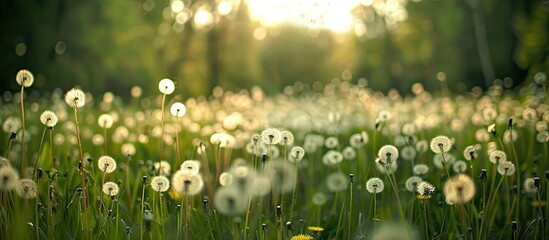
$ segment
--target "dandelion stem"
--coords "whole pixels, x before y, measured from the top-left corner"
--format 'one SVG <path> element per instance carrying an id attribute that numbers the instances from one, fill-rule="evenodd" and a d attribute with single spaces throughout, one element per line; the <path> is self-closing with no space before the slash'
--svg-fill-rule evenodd
<path id="1" fill-rule="evenodd" d="M 178 124 L 179 126 L 179 117 L 177 117 L 176 120 L 175 128 L 176 142 L 176 146 L 177 160 L 178 162 L 177 166 L 180 166 L 181 164 L 180 144 L 179 135 Z"/>
<path id="2" fill-rule="evenodd" d="M 40 160 L 41 153 L 43 144 L 46 131 L 47 127 L 48 126 L 45 126 L 43 132 L 40 143 L 38 152 L 36 161 L 34 165 L 33 174 L 33 178 L 37 181 L 38 181 L 37 174 L 36 176 L 37 171 L 37 167 L 38 163 Z"/>
<path id="3" fill-rule="evenodd" d="M 352 217 L 353 196 L 353 181 L 352 179 L 349 183 L 349 189 L 350 187 L 349 196 L 349 201 L 348 220 L 348 224 L 347 239 L 350 240 L 351 238 Z"/>
<path id="4" fill-rule="evenodd" d="M 159 153 L 160 157 L 158 160 L 160 164 L 157 175 L 158 177 L 160 174 L 160 172 L 162 168 L 161 164 L 162 164 L 161 162 L 163 158 L 163 154 L 164 130 L 164 108 L 166 96 L 166 94 L 164 93 L 162 98 L 161 113 L 161 127 L 160 146 L 160 151 Z"/>
<path id="5" fill-rule="evenodd" d="M 77 109 L 75 104 L 73 108 L 74 112 L 75 126 L 78 144 L 80 156 L 80 172 L 82 185 L 83 193 L 83 197 L 82 201 L 83 205 L 83 212 L 84 216 L 86 215 L 87 205 L 87 190 L 85 180 L 85 175 L 84 164 L 82 147 L 80 135 L 79 124 L 77 114 Z M 84 225 L 87 230 L 88 223 L 87 225 L 87 217 L 84 217 Z"/>
<path id="6" fill-rule="evenodd" d="M 343 213 L 345 208 L 346 198 L 347 194 L 346 196 L 345 194 L 342 202 L 342 206 L 339 207 L 341 207 L 339 216 L 338 221 L 336 233 L 336 238 L 334 239 L 339 239 L 338 237 L 339 235 L 341 224 Z"/>
<path id="7" fill-rule="evenodd" d="M 26 164 L 25 153 L 26 149 L 25 148 L 25 120 L 24 101 L 24 84 L 21 85 L 20 100 L 21 113 L 22 127 L 21 147 L 21 173 L 24 178 L 26 174 Z"/>
<path id="8" fill-rule="evenodd" d="M 423 213 L 424 217 L 424 223 L 425 239 L 428 240 L 430 239 L 429 236 L 428 222 L 428 218 L 427 201 L 425 200 L 423 200 L 423 205 L 424 209 Z"/>
<path id="9" fill-rule="evenodd" d="M 140 240 L 144 239 L 143 238 L 143 236 L 144 228 L 143 230 L 144 222 L 144 205 L 145 197 L 144 199 L 145 193 L 145 189 L 146 183 L 143 183 L 141 199 L 141 209 L 140 213 L 141 215 L 140 225 L 141 223 L 140 230 Z"/>

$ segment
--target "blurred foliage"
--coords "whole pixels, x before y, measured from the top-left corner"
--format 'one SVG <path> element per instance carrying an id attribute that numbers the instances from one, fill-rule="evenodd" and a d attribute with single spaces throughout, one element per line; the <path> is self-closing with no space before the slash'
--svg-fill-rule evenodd
<path id="1" fill-rule="evenodd" d="M 299 81 L 309 84 L 319 81 L 326 83 L 347 70 L 353 73 L 352 82 L 363 77 L 368 79 L 370 86 L 382 90 L 393 88 L 408 92 L 413 83 L 420 81 L 429 89 L 439 88 L 436 78 L 438 72 L 445 73 L 450 89 L 462 90 L 477 86 L 485 86 L 494 79 L 485 79 L 491 72 L 482 66 L 479 55 L 483 53 L 490 59 L 494 78 L 512 77 L 517 84 L 525 80 L 529 82 L 536 71 L 549 71 L 548 53 L 549 49 L 549 1 L 533 1 L 457 0 L 406 2 L 407 19 L 395 26 L 388 26 L 386 21 L 369 8 L 360 5 L 352 12 L 363 21 L 370 34 L 357 37 L 354 33 L 333 33 L 327 30 L 312 30 L 286 25 L 264 28 L 249 19 L 246 1 L 233 1 L 233 11 L 228 15 L 220 15 L 210 9 L 215 19 L 210 27 L 200 29 L 193 27 L 192 18 L 179 26 L 175 25 L 174 14 L 170 12 L 170 0 L 97 1 L 37 0 L 21 1 L 8 0 L 0 2 L 0 24 L 3 33 L 0 39 L 1 68 L 2 91 L 18 89 L 13 77 L 20 68 L 27 68 L 36 74 L 36 89 L 69 88 L 75 85 L 94 93 L 113 91 L 127 96 L 134 85 L 142 86 L 146 95 L 156 93 L 157 82 L 166 76 L 177 81 L 177 90 L 185 96 L 208 94 L 217 85 L 232 91 L 257 85 L 261 86 L 271 93 L 280 91 L 283 86 Z M 216 1 L 191 1 L 185 1 L 185 8 L 192 14 L 200 8 L 215 9 Z M 487 48 L 479 44 L 476 31 L 485 32 Z M 254 37 L 258 30 L 267 32 L 263 40 Z"/>

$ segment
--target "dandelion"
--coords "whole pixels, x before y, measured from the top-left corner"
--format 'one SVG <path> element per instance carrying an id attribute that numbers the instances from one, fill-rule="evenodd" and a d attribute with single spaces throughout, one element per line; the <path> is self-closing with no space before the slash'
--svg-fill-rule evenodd
<path id="1" fill-rule="evenodd" d="M 135 154 L 136 153 L 136 149 L 134 145 L 131 143 L 126 143 L 121 146 L 121 153 L 125 156 L 131 156 Z"/>
<path id="2" fill-rule="evenodd" d="M 264 143 L 271 145 L 274 145 L 279 143 L 281 139 L 281 133 L 278 129 L 272 128 L 267 128 L 261 132 L 261 137 Z"/>
<path id="3" fill-rule="evenodd" d="M 534 76 L 534 82 L 539 85 L 542 85 L 546 83 L 546 79 L 547 77 L 546 73 L 542 72 L 537 72 Z"/>
<path id="4" fill-rule="evenodd" d="M 112 127 L 114 122 L 113 117 L 109 114 L 103 114 L 98 117 L 98 124 L 101 128 L 106 129 L 108 129 Z"/>
<path id="5" fill-rule="evenodd" d="M 408 178 L 405 184 L 406 189 L 410 192 L 416 192 L 419 185 L 423 180 L 422 179 L 422 178 L 415 176 L 411 176 L 413 177 Z"/>
<path id="6" fill-rule="evenodd" d="M 184 104 L 180 102 L 174 102 L 170 108 L 170 112 L 172 116 L 179 118 L 184 116 L 186 112 L 186 108 Z"/>
<path id="7" fill-rule="evenodd" d="M 247 208 L 247 199 L 237 188 L 233 187 L 222 187 L 217 190 L 214 197 L 214 206 L 221 214 L 230 215 L 232 216 L 241 214 L 245 212 Z"/>
<path id="8" fill-rule="evenodd" d="M 419 185 L 417 189 L 417 193 L 423 198 L 430 198 L 435 191 L 435 187 L 430 183 L 425 181 L 422 181 Z"/>
<path id="9" fill-rule="evenodd" d="M 171 184 L 173 189 L 178 192 L 184 195 L 195 195 L 199 193 L 203 188 L 204 184 L 202 177 L 198 174 L 191 175 L 184 171 L 179 170 L 172 176 L 172 180 Z"/>
<path id="10" fill-rule="evenodd" d="M 436 167 L 443 170 L 445 165 L 449 166 L 453 165 L 456 160 L 456 158 L 453 154 L 447 153 L 445 153 L 443 157 L 442 153 L 437 153 L 439 154 L 435 154 L 433 158 L 433 163 Z"/>
<path id="11" fill-rule="evenodd" d="M 290 240 L 312 240 L 313 238 L 313 236 L 306 234 L 297 234 L 299 235 L 295 235 L 290 238 Z"/>
<path id="12" fill-rule="evenodd" d="M 300 162 L 303 158 L 305 154 L 305 150 L 302 147 L 296 146 L 291 149 L 288 157 L 288 161 L 292 163 Z"/>
<path id="13" fill-rule="evenodd" d="M 477 158 L 477 154 L 474 145 L 470 145 L 466 147 L 463 152 L 463 155 L 465 159 L 470 161 L 475 159 Z"/>
<path id="14" fill-rule="evenodd" d="M 357 155 L 356 151 L 353 147 L 349 146 L 345 148 L 344 148 L 342 152 L 343 158 L 346 160 L 351 160 L 355 159 Z"/>
<path id="15" fill-rule="evenodd" d="M 57 124 L 58 120 L 58 118 L 57 116 L 54 112 L 47 110 L 40 115 L 40 120 L 42 123 L 43 124 L 48 127 L 53 127 Z"/>
<path id="16" fill-rule="evenodd" d="M 515 165 L 512 163 L 508 161 L 504 162 L 499 164 L 497 169 L 498 173 L 502 175 L 503 176 L 510 176 L 514 174 L 516 169 Z"/>
<path id="17" fill-rule="evenodd" d="M 70 89 L 65 95 L 65 101 L 70 107 L 75 108 L 81 108 L 85 105 L 86 101 L 86 97 L 85 93 L 81 90 L 74 88 Z"/>
<path id="18" fill-rule="evenodd" d="M 153 190 L 157 192 L 166 192 L 169 188 L 170 184 L 168 179 L 164 176 L 156 176 L 152 178 L 150 185 Z"/>
<path id="19" fill-rule="evenodd" d="M 367 132 L 363 131 L 362 132 L 353 134 L 350 138 L 349 141 L 350 146 L 357 149 L 363 146 L 369 142 L 369 136 Z"/>
<path id="20" fill-rule="evenodd" d="M 98 167 L 102 172 L 107 173 L 111 173 L 115 170 L 117 166 L 116 162 L 112 157 L 108 156 L 101 156 L 98 160 Z"/>
<path id="21" fill-rule="evenodd" d="M 4 167 L 8 167 L 12 165 L 11 164 L 9 160 L 8 159 L 1 156 L 0 157 L 0 169 Z"/>
<path id="22" fill-rule="evenodd" d="M 340 152 L 333 150 L 328 150 L 323 156 L 322 160 L 323 164 L 330 166 L 330 165 L 334 165 L 339 163 L 343 160 L 343 156 Z"/>
<path id="23" fill-rule="evenodd" d="M 454 204 L 463 204 L 468 202 L 473 199 L 476 191 L 475 185 L 472 179 L 468 175 L 462 174 L 458 174 L 447 181 L 444 185 L 443 191 L 445 196 L 447 200 Z"/>
<path id="24" fill-rule="evenodd" d="M 391 164 L 386 164 L 379 158 L 375 159 L 376 167 L 380 173 L 392 174 L 393 173 L 398 169 L 398 165 L 397 162 L 389 163 Z"/>
<path id="25" fill-rule="evenodd" d="M 523 181 L 524 191 L 527 193 L 535 193 L 539 190 L 535 187 L 534 182 L 534 178 L 526 178 L 524 182 Z"/>
<path id="26" fill-rule="evenodd" d="M 506 153 L 500 150 L 495 150 L 491 152 L 489 157 L 489 161 L 494 164 L 500 164 L 507 161 L 507 157 Z"/>
<path id="27" fill-rule="evenodd" d="M 316 232 L 320 232 L 324 231 L 324 228 L 317 226 L 310 226 L 307 228 L 309 231 Z"/>
<path id="28" fill-rule="evenodd" d="M 174 92 L 175 88 L 175 85 L 173 81 L 169 79 L 165 78 L 166 79 L 162 79 L 159 83 L 159 89 L 161 93 L 165 95 L 169 95 Z"/>
<path id="29" fill-rule="evenodd" d="M 325 147 L 330 149 L 333 148 L 337 147 L 339 144 L 339 142 L 337 138 L 335 137 L 329 137 L 325 139 Z"/>
<path id="30" fill-rule="evenodd" d="M 326 179 L 326 182 L 327 186 L 330 191 L 335 192 L 341 191 L 347 189 L 348 185 L 348 179 L 343 173 L 339 172 L 333 172 L 335 173 L 331 173 Z"/>
<path id="31" fill-rule="evenodd" d="M 398 150 L 395 146 L 391 145 L 386 145 L 382 147 L 381 147 L 378 152 L 378 156 L 382 164 L 390 164 L 395 163 L 399 156 L 399 152 Z"/>
<path id="32" fill-rule="evenodd" d="M 266 177 L 258 176 L 254 178 L 253 179 L 249 189 L 252 196 L 259 197 L 267 195 L 271 190 L 271 181 Z"/>
<path id="33" fill-rule="evenodd" d="M 286 146 L 293 145 L 294 141 L 294 136 L 291 132 L 287 131 L 281 131 L 281 138 L 280 145 Z"/>
<path id="34" fill-rule="evenodd" d="M 503 139 L 504 142 L 507 143 L 515 142 L 518 138 L 518 132 L 514 129 L 509 129 L 504 132 Z"/>
<path id="35" fill-rule="evenodd" d="M 384 188 L 384 184 L 382 180 L 380 178 L 374 177 L 375 178 L 370 178 L 366 183 L 366 187 L 367 191 L 374 194 L 382 192 Z"/>
<path id="36" fill-rule="evenodd" d="M 378 119 L 382 122 L 386 122 L 390 120 L 392 117 L 392 116 L 391 112 L 385 109 L 383 109 L 378 112 L 377 120 Z"/>
<path id="37" fill-rule="evenodd" d="M 158 174 L 163 175 L 170 175 L 171 171 L 171 166 L 167 161 L 161 160 L 163 161 L 155 162 L 153 166 L 155 170 L 158 170 Z"/>
<path id="38" fill-rule="evenodd" d="M 494 124 L 492 124 L 488 126 L 487 129 L 488 132 L 492 133 L 493 136 L 497 136 L 496 125 Z"/>
<path id="39" fill-rule="evenodd" d="M 219 178 L 219 182 L 221 186 L 228 186 L 232 184 L 233 182 L 233 175 L 227 172 L 224 172 L 220 174 Z"/>
<path id="40" fill-rule="evenodd" d="M 102 189 L 103 193 L 108 195 L 112 197 L 117 195 L 119 192 L 119 188 L 118 184 L 117 184 L 113 182 L 109 181 L 104 183 Z"/>
<path id="41" fill-rule="evenodd" d="M 195 160 L 187 160 L 183 162 L 180 167 L 180 170 L 190 175 L 195 175 L 199 173 L 200 167 L 200 162 Z"/>
<path id="42" fill-rule="evenodd" d="M 17 172 L 13 167 L 9 166 L 5 166 L 5 167 L 0 168 L 0 190 L 3 191 L 9 191 L 15 188 L 16 187 L 19 180 L 19 176 Z"/>
<path id="43" fill-rule="evenodd" d="M 402 159 L 410 161 L 414 159 L 417 155 L 417 153 L 414 147 L 414 146 L 409 145 L 403 147 L 400 152 L 400 157 L 401 155 Z"/>
<path id="44" fill-rule="evenodd" d="M 20 180 L 15 188 L 17 193 L 21 198 L 28 199 L 33 199 L 37 197 L 38 196 L 38 192 L 36 183 L 34 181 L 25 178 Z"/>
<path id="45" fill-rule="evenodd" d="M 296 177 L 295 167 L 292 165 L 282 161 L 271 161 L 271 168 L 265 168 L 264 176 L 267 176 L 270 180 L 272 184 L 272 188 L 281 193 L 287 193 L 292 191 L 294 183 Z"/>
<path id="46" fill-rule="evenodd" d="M 29 71 L 25 69 L 23 69 L 19 71 L 16 76 L 16 81 L 20 86 L 25 87 L 31 87 L 34 82 L 34 78 L 33 74 Z"/>
<path id="47" fill-rule="evenodd" d="M 428 149 L 428 145 L 429 145 L 427 141 L 425 140 L 421 140 L 419 141 L 415 144 L 415 146 L 417 151 L 421 153 L 426 152 Z"/>
<path id="48" fill-rule="evenodd" d="M 312 197 L 312 203 L 315 205 L 319 206 L 323 205 L 327 202 L 327 198 L 325 193 L 321 192 L 316 192 Z"/>
<path id="49" fill-rule="evenodd" d="M 416 175 L 424 175 L 429 172 L 429 167 L 425 164 L 418 164 L 413 167 L 413 173 Z"/>
<path id="50" fill-rule="evenodd" d="M 456 161 L 452 166 L 453 171 L 457 173 L 462 173 L 466 171 L 467 169 L 467 163 L 464 163 L 466 162 L 459 160 L 461 161 Z"/>
<path id="51" fill-rule="evenodd" d="M 430 145 L 431 150 L 435 153 L 444 153 L 448 152 L 451 148 L 453 143 L 447 136 L 440 135 L 436 137 L 435 137 L 431 140 Z"/>

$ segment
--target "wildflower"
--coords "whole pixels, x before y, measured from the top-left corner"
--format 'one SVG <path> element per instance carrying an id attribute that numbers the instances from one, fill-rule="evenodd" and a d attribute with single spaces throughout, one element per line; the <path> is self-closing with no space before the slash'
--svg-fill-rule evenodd
<path id="1" fill-rule="evenodd" d="M 153 164 L 155 170 L 158 170 L 160 175 L 170 175 L 171 171 L 171 166 L 167 161 L 161 160 L 163 161 L 155 162 L 154 165 Z"/>
<path id="2" fill-rule="evenodd" d="M 546 83 L 546 73 L 542 72 L 537 72 L 534 76 L 534 82 L 539 85 L 542 85 Z"/>
<path id="3" fill-rule="evenodd" d="M 294 137 L 292 133 L 288 131 L 281 131 L 281 138 L 280 145 L 286 146 L 293 145 L 294 141 Z"/>
<path id="4" fill-rule="evenodd" d="M 503 139 L 504 142 L 507 143 L 515 142 L 518 138 L 518 132 L 514 129 L 509 129 L 504 132 Z"/>
<path id="5" fill-rule="evenodd" d="M 366 183 L 366 188 L 368 192 L 373 193 L 378 193 L 382 192 L 384 188 L 384 184 L 382 180 L 380 178 L 374 177 L 375 178 L 370 178 Z"/>
<path id="6" fill-rule="evenodd" d="M 428 147 L 428 142 L 425 140 L 421 140 L 419 141 L 415 144 L 416 148 L 417 151 L 422 153 L 427 151 Z"/>
<path id="7" fill-rule="evenodd" d="M 507 161 L 507 157 L 506 153 L 500 150 L 495 150 L 491 152 L 489 157 L 489 161 L 494 164 L 500 164 Z"/>
<path id="8" fill-rule="evenodd" d="M 48 127 L 53 127 L 57 124 L 58 120 L 58 118 L 57 116 L 54 112 L 47 110 L 40 115 L 40 120 L 42 123 L 43 124 Z"/>
<path id="9" fill-rule="evenodd" d="M 136 149 L 134 145 L 131 143 L 126 143 L 121 146 L 121 151 L 124 156 L 131 156 L 135 154 L 136 153 Z"/>
<path id="10" fill-rule="evenodd" d="M 297 234 L 299 235 L 295 235 L 290 238 L 290 240 L 311 240 L 314 238 L 310 235 L 306 234 Z"/>
<path id="11" fill-rule="evenodd" d="M 330 149 L 333 148 L 337 147 L 339 144 L 339 142 L 337 138 L 335 137 L 329 137 L 325 139 L 325 147 Z"/>
<path id="12" fill-rule="evenodd" d="M 112 157 L 108 156 L 101 156 L 98 160 L 98 168 L 103 172 L 107 173 L 111 173 L 115 170 L 117 166 L 116 162 Z"/>
<path id="13" fill-rule="evenodd" d="M 278 192 L 285 193 L 289 192 L 293 190 L 293 184 L 296 177 L 297 177 L 294 170 L 296 168 L 292 165 L 282 161 L 271 161 L 271 167 L 265 168 L 264 176 L 267 176 L 270 180 L 272 184 L 272 188 L 273 188 Z"/>
<path id="14" fill-rule="evenodd" d="M 515 165 L 512 163 L 508 161 L 504 162 L 499 164 L 497 169 L 498 173 L 499 173 L 503 176 L 509 176 L 513 175 L 516 169 Z"/>
<path id="15" fill-rule="evenodd" d="M 384 122 L 389 121 L 392 117 L 392 113 L 387 110 L 383 109 L 378 112 L 377 120 L 378 119 L 382 122 Z"/>
<path id="16" fill-rule="evenodd" d="M 169 180 L 164 176 L 156 176 L 152 178 L 150 185 L 154 191 L 159 192 L 165 192 L 169 189 L 170 183 L 169 185 Z"/>
<path id="17" fill-rule="evenodd" d="M 228 215 L 232 215 L 232 216 L 241 214 L 245 212 L 247 208 L 247 198 L 239 191 L 234 187 L 220 187 L 216 192 L 214 198 L 214 205 L 217 210 L 222 214 Z"/>
<path id="18" fill-rule="evenodd" d="M 470 145 L 466 147 L 463 152 L 463 155 L 465 159 L 470 161 L 476 159 L 477 155 L 474 145 Z"/>
<path id="19" fill-rule="evenodd" d="M 444 154 L 444 158 L 441 152 L 437 154 L 435 154 L 433 158 L 433 163 L 436 167 L 440 169 L 444 169 L 445 164 L 446 165 L 450 166 L 453 165 L 456 160 L 456 158 L 453 154 L 449 153 Z M 446 160 L 446 162 L 443 161 Z"/>
<path id="20" fill-rule="evenodd" d="M 260 196 L 264 196 L 271 192 L 271 182 L 268 177 L 258 176 L 254 178 L 253 179 L 249 189 L 252 196 L 256 196 L 256 197 Z"/>
<path id="21" fill-rule="evenodd" d="M 429 170 L 429 167 L 427 165 L 423 164 L 416 164 L 413 168 L 413 173 L 416 175 L 422 175 L 426 174 Z"/>
<path id="22" fill-rule="evenodd" d="M 321 192 L 315 192 L 317 193 L 313 194 L 312 199 L 313 204 L 319 206 L 323 205 L 327 202 L 327 198 L 325 193 Z"/>
<path id="23" fill-rule="evenodd" d="M 381 147 L 378 152 L 378 156 L 382 164 L 390 164 L 394 162 L 398 159 L 399 155 L 399 151 L 398 150 L 395 146 L 391 145 L 386 145 L 382 147 Z"/>
<path id="24" fill-rule="evenodd" d="M 455 162 L 452 167 L 452 169 L 455 171 L 453 172 L 460 173 L 465 172 L 467 169 L 467 165 L 464 161 L 460 160 L 460 161 Z"/>
<path id="25" fill-rule="evenodd" d="M 119 191 L 119 187 L 116 183 L 109 181 L 110 182 L 105 182 L 103 185 L 102 191 L 106 194 L 110 196 L 115 196 L 117 195 Z"/>
<path id="26" fill-rule="evenodd" d="M 15 188 L 17 185 L 19 178 L 19 176 L 16 170 L 11 166 L 5 166 L 1 168 L 0 169 L 0 190 L 5 191 L 9 191 Z"/>
<path id="27" fill-rule="evenodd" d="M 434 192 L 435 191 L 435 187 L 430 183 L 425 181 L 423 181 L 418 185 L 417 190 L 418 194 L 422 197 L 426 198 L 430 198 Z"/>
<path id="28" fill-rule="evenodd" d="M 344 148 L 342 152 L 343 158 L 347 160 L 352 160 L 357 157 L 355 156 L 357 155 L 356 151 L 353 147 L 349 146 L 345 148 Z"/>
<path id="29" fill-rule="evenodd" d="M 405 160 L 409 160 L 409 161 L 414 159 L 417 155 L 417 153 L 414 147 L 410 145 L 403 147 L 400 152 L 400 156 Z"/>
<path id="30" fill-rule="evenodd" d="M 534 186 L 534 178 L 526 178 L 523 184 L 524 186 L 524 191 L 527 193 L 533 193 L 537 192 L 538 189 Z"/>
<path id="31" fill-rule="evenodd" d="M 369 136 L 367 132 L 363 131 L 362 132 L 351 135 L 350 140 L 349 138 L 349 143 L 353 148 L 357 148 L 357 149 L 363 146 L 369 142 Z"/>
<path id="32" fill-rule="evenodd" d="M 172 116 L 177 117 L 182 117 L 184 116 L 186 112 L 186 108 L 184 104 L 180 102 L 173 103 L 170 109 L 170 112 Z"/>
<path id="33" fill-rule="evenodd" d="M 98 124 L 101 128 L 108 129 L 112 127 L 114 121 L 112 116 L 109 114 L 101 114 L 98 118 Z"/>
<path id="34" fill-rule="evenodd" d="M 376 167 L 381 173 L 385 173 L 389 174 L 393 173 L 397 170 L 398 166 L 398 165 L 396 161 L 389 164 L 384 163 L 380 158 L 376 158 L 375 163 L 376 163 Z"/>
<path id="35" fill-rule="evenodd" d="M 496 125 L 494 124 L 492 124 L 488 126 L 487 129 L 488 132 L 493 133 L 491 134 L 495 137 L 497 137 Z"/>
<path id="36" fill-rule="evenodd" d="M 175 89 L 175 85 L 173 81 L 169 79 L 165 78 L 166 79 L 162 79 L 159 83 L 159 88 L 160 92 L 166 95 L 172 94 Z"/>
<path id="37" fill-rule="evenodd" d="M 85 106 L 86 100 L 86 96 L 83 91 L 78 89 L 72 88 L 72 89 L 68 91 L 65 95 L 65 102 L 70 106 L 73 108 L 80 108 L 84 106 Z"/>
<path id="38" fill-rule="evenodd" d="M 323 164 L 330 166 L 330 165 L 334 165 L 339 163 L 343 160 L 343 156 L 340 152 L 333 150 L 328 150 L 323 156 L 322 160 Z"/>
<path id="39" fill-rule="evenodd" d="M 305 154 L 305 150 L 302 147 L 296 146 L 291 149 L 291 150 L 288 157 L 289 162 L 293 163 L 296 162 L 300 162 L 303 158 Z"/>
<path id="40" fill-rule="evenodd" d="M 16 76 L 16 82 L 21 86 L 26 87 L 30 87 L 34 82 L 34 78 L 33 74 L 29 71 L 25 69 L 23 69 L 19 71 Z"/>
<path id="41" fill-rule="evenodd" d="M 324 228 L 316 226 L 309 226 L 308 229 L 309 231 L 316 232 L 320 232 L 324 231 Z"/>
<path id="42" fill-rule="evenodd" d="M 227 172 L 224 172 L 220 174 L 219 178 L 219 182 L 221 186 L 226 186 L 231 185 L 233 181 L 233 175 Z"/>
<path id="43" fill-rule="evenodd" d="M 435 153 L 444 153 L 448 152 L 451 148 L 453 143 L 452 142 L 447 136 L 440 135 L 436 137 L 435 137 L 431 140 L 430 145 L 431 150 Z"/>
<path id="44" fill-rule="evenodd" d="M 347 189 L 348 185 L 348 181 L 346 176 L 343 173 L 339 172 L 335 172 L 331 174 L 326 178 L 326 183 L 329 190 L 333 192 L 341 191 Z"/>
<path id="45" fill-rule="evenodd" d="M 199 193 L 203 188 L 204 184 L 202 177 L 198 174 L 192 175 L 182 170 L 179 170 L 173 175 L 171 184 L 173 189 L 178 192 L 184 195 L 195 195 Z"/>
<path id="46" fill-rule="evenodd" d="M 9 160 L 1 156 L 0 157 L 0 169 L 4 167 L 8 167 L 12 165 L 11 164 Z"/>
<path id="47" fill-rule="evenodd" d="M 180 169 L 181 170 L 189 174 L 194 175 L 198 174 L 199 173 L 200 165 L 199 161 L 193 160 L 186 160 L 181 164 Z"/>
<path id="48" fill-rule="evenodd" d="M 405 181 L 405 186 L 408 191 L 412 192 L 416 192 L 419 185 L 423 180 L 419 177 L 415 176 L 411 176 L 413 177 L 408 178 L 406 182 Z"/>
<path id="49" fill-rule="evenodd" d="M 468 202 L 474 197 L 476 189 L 473 180 L 468 175 L 462 174 L 458 174 L 447 181 L 444 185 L 443 191 L 448 201 L 454 204 L 463 204 Z"/>
<path id="50" fill-rule="evenodd" d="M 261 132 L 261 137 L 264 143 L 265 142 L 267 144 L 274 145 L 279 143 L 281 139 L 281 133 L 278 129 L 272 128 L 267 128 Z"/>
<path id="51" fill-rule="evenodd" d="M 33 199 L 37 197 L 38 196 L 38 192 L 36 183 L 32 180 L 28 179 L 25 178 L 20 180 L 16 187 L 16 191 L 18 195 L 22 198 L 27 199 Z"/>

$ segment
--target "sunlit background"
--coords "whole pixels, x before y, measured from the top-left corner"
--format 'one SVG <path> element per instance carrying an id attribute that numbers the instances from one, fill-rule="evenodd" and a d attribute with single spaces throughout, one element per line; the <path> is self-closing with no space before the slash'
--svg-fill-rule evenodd
<path id="1" fill-rule="evenodd" d="M 535 72 L 549 69 L 549 1 L 445 0 L 223 0 L 201 1 L 184 0 L 82 1 L 57 0 L 53 1 L 17 1 L 9 0 L 0 2 L 0 23 L 2 34 L 0 40 L 2 90 L 16 90 L 15 73 L 23 67 L 34 72 L 37 78 L 36 89 L 68 88 L 78 85 L 90 92 L 98 93 L 112 91 L 127 97 L 132 86 L 139 85 L 144 87 L 145 94 L 157 84 L 158 80 L 168 76 L 176 81 L 178 91 L 185 96 L 209 95 L 216 85 L 232 91 L 259 85 L 271 93 L 283 91 L 284 86 L 297 84 L 306 88 L 318 89 L 335 79 L 363 83 L 382 91 L 394 88 L 408 93 L 415 82 L 422 82 L 427 89 L 438 90 L 443 80 L 452 91 L 464 91 L 477 86 L 484 88 L 496 81 L 504 80 L 514 86 L 531 79 Z"/>

